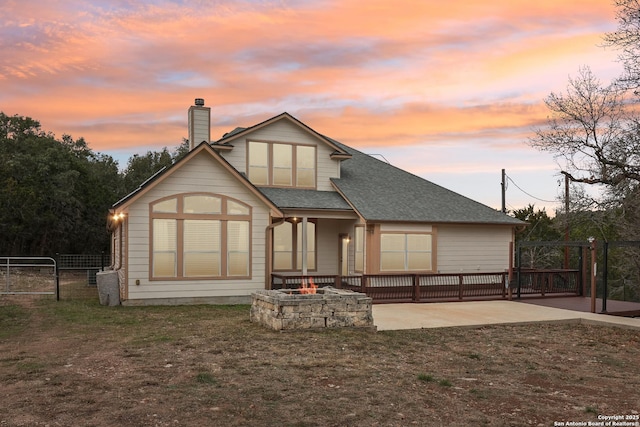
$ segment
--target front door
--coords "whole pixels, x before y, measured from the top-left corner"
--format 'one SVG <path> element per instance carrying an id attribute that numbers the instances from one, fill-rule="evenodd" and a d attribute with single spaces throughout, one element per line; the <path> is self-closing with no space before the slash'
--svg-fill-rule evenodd
<path id="1" fill-rule="evenodd" d="M 347 234 L 340 234 L 339 237 L 339 274 L 342 276 L 349 276 L 348 265 L 348 253 L 349 238 Z"/>

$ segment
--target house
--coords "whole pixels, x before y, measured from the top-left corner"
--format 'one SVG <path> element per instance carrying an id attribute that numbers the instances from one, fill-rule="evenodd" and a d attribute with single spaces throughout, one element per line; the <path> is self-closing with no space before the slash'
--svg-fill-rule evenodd
<path id="1" fill-rule="evenodd" d="M 341 275 L 416 273 L 504 272 L 508 268 L 515 227 L 522 225 L 520 221 L 345 145 L 316 131 L 286 112 L 249 127 L 235 129 L 212 143 L 210 137 L 210 110 L 200 98 L 188 110 L 190 152 L 178 162 L 152 176 L 135 191 L 113 205 L 111 218 L 113 267 L 118 273 L 123 304 L 187 303 L 192 302 L 232 303 L 248 302 L 252 291 L 269 288 L 273 274 L 292 275 Z"/>

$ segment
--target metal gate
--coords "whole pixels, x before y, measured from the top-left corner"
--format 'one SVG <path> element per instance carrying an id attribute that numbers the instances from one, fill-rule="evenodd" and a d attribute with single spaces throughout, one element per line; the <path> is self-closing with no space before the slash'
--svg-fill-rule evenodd
<path id="1" fill-rule="evenodd" d="M 0 257 L 0 295 L 57 295 L 58 291 L 57 269 L 56 260 L 50 257 Z"/>

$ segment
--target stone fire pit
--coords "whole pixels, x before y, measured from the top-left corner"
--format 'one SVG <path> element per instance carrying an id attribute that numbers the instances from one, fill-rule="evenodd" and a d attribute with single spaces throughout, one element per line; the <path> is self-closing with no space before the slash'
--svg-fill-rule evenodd
<path id="1" fill-rule="evenodd" d="M 252 297 L 252 304 L 250 314 L 250 320 L 274 330 L 285 330 L 350 327 L 355 328 L 367 328 L 375 331 L 372 313 L 372 298 L 362 293 L 328 287 L 317 289 L 315 294 L 305 294 L 296 289 L 268 290 L 253 292 Z"/>

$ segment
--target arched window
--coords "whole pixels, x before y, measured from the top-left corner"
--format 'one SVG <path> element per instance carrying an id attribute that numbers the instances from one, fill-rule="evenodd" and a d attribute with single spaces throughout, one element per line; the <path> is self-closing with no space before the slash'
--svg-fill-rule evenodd
<path id="1" fill-rule="evenodd" d="M 202 279 L 247 278 L 251 277 L 250 262 L 250 252 L 251 208 L 242 202 L 220 195 L 205 193 L 188 193 L 162 198 L 150 204 L 151 231 L 150 236 L 150 279 Z"/>

